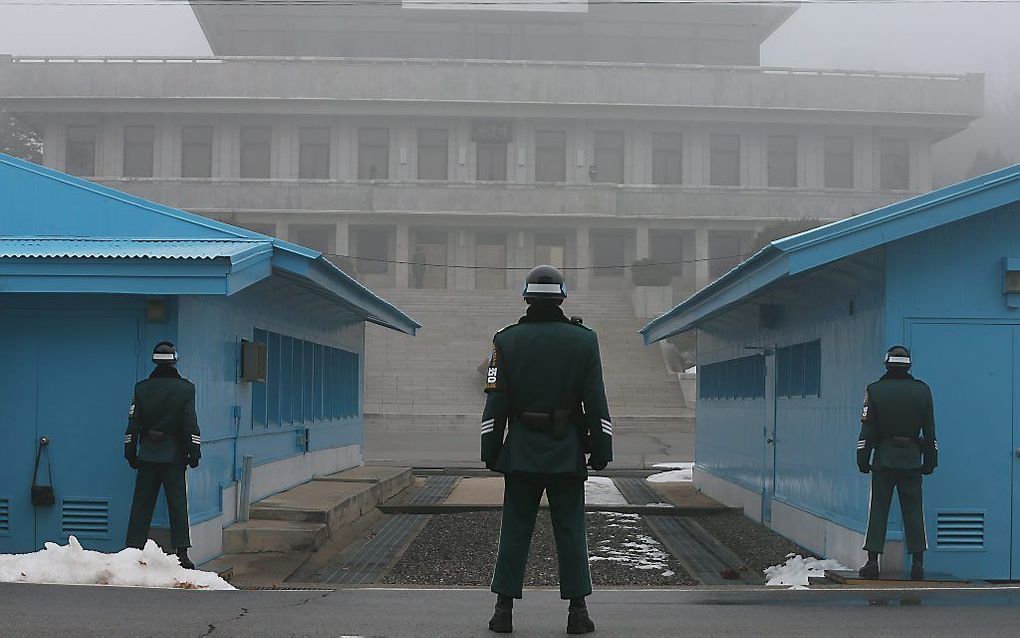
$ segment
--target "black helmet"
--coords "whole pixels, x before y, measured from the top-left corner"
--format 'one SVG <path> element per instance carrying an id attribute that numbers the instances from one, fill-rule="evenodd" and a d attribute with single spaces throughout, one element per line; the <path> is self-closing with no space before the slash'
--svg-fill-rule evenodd
<path id="1" fill-rule="evenodd" d="M 562 300 L 566 298 L 566 288 L 563 276 L 557 268 L 549 265 L 538 265 L 527 274 L 523 291 L 524 299 L 545 299 Z"/>
<path id="2" fill-rule="evenodd" d="M 911 365 L 911 359 L 910 352 L 905 346 L 899 345 L 895 345 L 887 351 L 884 362 L 887 369 L 891 370 L 895 369 L 907 371 Z"/>
<path id="3" fill-rule="evenodd" d="M 161 341 L 153 348 L 152 361 L 157 365 L 164 365 L 175 366 L 178 359 L 178 355 L 176 347 L 172 342 L 166 341 Z"/>

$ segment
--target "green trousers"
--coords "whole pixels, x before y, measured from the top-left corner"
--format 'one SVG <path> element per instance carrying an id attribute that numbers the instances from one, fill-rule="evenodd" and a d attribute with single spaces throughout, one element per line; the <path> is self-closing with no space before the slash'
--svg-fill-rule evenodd
<path id="1" fill-rule="evenodd" d="M 924 522 L 922 491 L 922 476 L 920 470 L 873 469 L 872 473 L 871 497 L 866 540 L 863 550 L 882 553 L 884 549 L 889 514 L 894 488 L 898 495 L 902 514 L 907 553 L 926 552 L 927 546 Z"/>
<path id="2" fill-rule="evenodd" d="M 171 530 L 171 543 L 174 549 L 191 547 L 185 472 L 187 466 L 183 463 L 159 463 L 141 462 L 137 474 L 126 539 L 126 547 L 143 548 L 147 541 L 152 517 L 161 485 L 165 493 Z"/>
<path id="3" fill-rule="evenodd" d="M 493 593 L 521 598 L 526 565 L 532 536 L 543 491 L 547 494 L 557 552 L 561 598 L 566 599 L 591 595 L 592 587 L 588 559 L 584 504 L 584 477 L 568 475 L 547 475 L 523 473 L 506 474 L 498 554 L 491 587 Z"/>

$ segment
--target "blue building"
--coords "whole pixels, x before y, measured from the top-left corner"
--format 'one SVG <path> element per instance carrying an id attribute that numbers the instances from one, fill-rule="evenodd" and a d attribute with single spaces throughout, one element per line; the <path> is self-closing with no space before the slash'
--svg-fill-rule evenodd
<path id="1" fill-rule="evenodd" d="M 242 456 L 253 455 L 252 499 L 260 498 L 321 475 L 361 465 L 363 368 L 366 320 L 412 335 L 420 325 L 343 273 L 318 252 L 167 207 L 0 154 L 0 429 L 0 553 L 32 551 L 46 541 L 64 541 L 72 533 L 88 547 L 106 551 L 122 549 L 134 475 L 123 459 L 122 441 L 134 382 L 149 374 L 152 345 L 165 338 L 179 345 L 181 373 L 197 384 L 197 408 L 203 441 L 202 466 L 187 473 L 195 560 L 204 560 L 222 552 L 222 528 L 236 519 L 237 487 Z M 38 482 L 54 484 L 56 505 L 32 507 L 30 489 L 40 436 L 51 441 L 41 454 Z M 248 359 L 242 371 L 242 350 Z"/>
<path id="2" fill-rule="evenodd" d="M 883 373 L 882 357 L 887 347 L 901 342 L 912 349 L 914 375 L 933 387 L 940 468 L 924 481 L 929 570 L 990 579 L 1020 579 L 1020 301 L 1020 166 L 1015 166 L 775 242 L 641 330 L 647 344 L 686 331 L 697 330 L 698 392 L 695 482 L 705 493 L 728 504 L 742 506 L 746 514 L 810 549 L 856 567 L 865 558 L 861 549 L 868 513 L 869 477 L 856 471 L 855 456 L 864 387 Z M 887 565 L 903 561 L 902 524 L 891 521 Z"/>

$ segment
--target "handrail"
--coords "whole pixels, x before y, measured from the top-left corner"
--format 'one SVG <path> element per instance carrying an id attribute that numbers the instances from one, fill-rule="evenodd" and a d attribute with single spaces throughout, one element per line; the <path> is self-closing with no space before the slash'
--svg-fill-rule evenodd
<path id="1" fill-rule="evenodd" d="M 169 57 L 144 56 L 126 57 L 96 56 L 0 56 L 0 63 L 6 58 L 14 63 L 27 64 L 236 64 L 250 63 L 308 64 L 468 66 L 503 67 L 638 69 L 738 73 L 752 75 L 770 75 L 865 78 L 900 80 L 967 81 L 983 77 L 981 73 L 955 74 L 841 69 L 722 65 L 552 61 L 421 58 L 362 58 L 340 57 L 262 57 L 248 56 L 196 57 L 181 56 Z"/>

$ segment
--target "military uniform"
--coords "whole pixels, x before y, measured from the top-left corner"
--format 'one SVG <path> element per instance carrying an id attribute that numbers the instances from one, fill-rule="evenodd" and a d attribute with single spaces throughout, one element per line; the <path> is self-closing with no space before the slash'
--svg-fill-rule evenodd
<path id="1" fill-rule="evenodd" d="M 561 598 L 574 599 L 589 595 L 592 590 L 587 551 L 584 506 L 584 483 L 587 476 L 585 452 L 591 452 L 590 465 L 599 470 L 612 460 L 612 426 L 605 394 L 597 335 L 578 321 L 568 320 L 556 304 L 531 305 L 525 318 L 495 334 L 485 387 L 486 401 L 481 424 L 481 458 L 489 468 L 504 474 L 505 486 L 499 549 L 491 589 L 498 594 L 521 599 L 526 560 L 542 493 L 547 493 L 558 555 Z"/>
<path id="2" fill-rule="evenodd" d="M 158 366 L 149 378 L 136 384 L 125 439 L 125 456 L 130 464 L 138 470 L 129 520 L 126 542 L 127 547 L 142 548 L 147 540 L 153 512 L 160 487 L 165 490 L 171 531 L 171 543 L 175 549 L 191 547 L 188 513 L 185 471 L 187 465 L 197 467 L 201 454 L 201 437 L 195 409 L 195 386 L 179 375 L 174 367 Z"/>
<path id="3" fill-rule="evenodd" d="M 932 395 L 928 386 L 905 371 L 896 373 L 892 370 L 867 388 L 861 417 L 862 425 L 857 447 L 857 461 L 861 472 L 872 472 L 871 496 L 865 550 L 881 554 L 884 549 L 889 512 L 893 490 L 898 492 L 902 512 L 907 552 L 917 555 L 927 549 L 922 496 L 922 474 L 930 474 L 937 465 L 937 442 L 935 436 Z"/>

